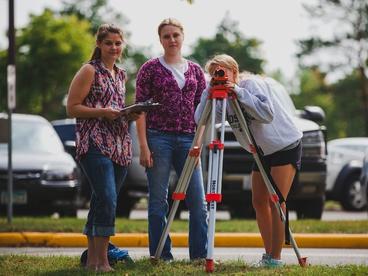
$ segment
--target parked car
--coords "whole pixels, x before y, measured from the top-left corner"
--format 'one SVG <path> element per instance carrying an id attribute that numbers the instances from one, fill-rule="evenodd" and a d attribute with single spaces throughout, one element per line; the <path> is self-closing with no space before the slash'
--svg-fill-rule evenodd
<path id="1" fill-rule="evenodd" d="M 363 161 L 362 169 L 360 177 L 360 181 L 362 188 L 364 192 L 367 205 L 367 212 L 368 210 L 368 150 L 366 150 L 365 155 Z"/>
<path id="2" fill-rule="evenodd" d="M 62 143 L 57 134 L 49 122 L 44 118 L 38 115 L 12 114 L 12 157 L 13 179 L 13 209 L 15 214 L 25 214 L 40 215 L 51 214 L 56 211 L 61 215 L 76 215 L 80 185 L 77 165 L 71 156 L 65 152 Z M 8 177 L 8 137 L 9 133 L 8 128 L 8 116 L 4 113 L 0 113 L 0 209 L 2 214 L 6 214 L 7 203 L 8 199 L 7 187 Z"/>
<path id="3" fill-rule="evenodd" d="M 295 177 L 287 200 L 289 210 L 296 210 L 297 218 L 309 218 L 320 219 L 324 208 L 325 197 L 326 163 L 326 135 L 325 128 L 315 123 L 324 121 L 324 113 L 321 108 L 313 106 L 307 106 L 301 111 L 297 111 L 289 95 L 280 91 L 279 99 L 288 111 L 292 114 L 296 124 L 303 132 L 302 145 L 303 149 L 301 170 Z M 254 217 L 255 213 L 252 206 L 251 195 L 251 182 L 250 175 L 254 161 L 252 155 L 240 146 L 235 137 L 228 123 L 225 129 L 225 143 L 223 166 L 222 195 L 223 194 L 222 202 L 217 206 L 220 208 L 225 208 L 229 210 L 232 217 Z M 207 160 L 207 154 L 203 153 L 206 157 L 202 160 L 205 168 Z"/>
<path id="4" fill-rule="evenodd" d="M 364 209 L 367 203 L 362 186 L 359 180 L 362 169 L 364 153 L 368 148 L 368 138 L 360 137 L 353 137 L 349 138 L 345 138 L 330 140 L 327 145 L 329 153 L 328 160 L 328 173 L 326 183 L 326 194 L 328 199 L 339 201 L 343 208 L 350 211 L 359 211 Z"/>
<path id="5" fill-rule="evenodd" d="M 128 169 L 128 173 L 123 186 L 119 194 L 117 209 L 117 215 L 125 217 L 129 217 L 130 212 L 138 201 L 142 198 L 148 196 L 146 175 L 143 168 L 139 163 L 139 146 L 136 131 L 136 125 L 134 121 L 129 124 L 129 132 L 133 141 L 132 145 L 133 149 L 133 159 L 131 164 Z M 62 119 L 60 120 L 56 120 L 51 122 L 56 131 L 63 142 L 66 151 L 72 155 L 75 159 L 75 129 L 76 119 Z M 82 172 L 81 179 L 81 193 L 86 203 L 89 201 L 91 192 L 87 179 Z"/>

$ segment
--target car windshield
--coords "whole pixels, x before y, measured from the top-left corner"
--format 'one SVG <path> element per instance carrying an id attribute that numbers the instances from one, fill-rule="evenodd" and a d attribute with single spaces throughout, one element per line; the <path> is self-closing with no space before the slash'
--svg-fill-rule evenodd
<path id="1" fill-rule="evenodd" d="M 25 121 L 13 120 L 12 127 L 12 133 L 13 151 L 18 152 L 25 152 L 48 153 L 59 153 L 64 151 L 63 146 L 61 142 L 53 128 L 49 125 L 42 122 L 33 122 Z M 0 144 L 0 149 L 7 149 L 7 143 L 1 139 Z"/>

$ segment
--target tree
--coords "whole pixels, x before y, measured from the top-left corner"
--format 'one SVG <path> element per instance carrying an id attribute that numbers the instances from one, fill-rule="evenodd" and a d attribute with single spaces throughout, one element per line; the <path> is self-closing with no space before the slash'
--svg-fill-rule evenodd
<path id="1" fill-rule="evenodd" d="M 322 21 L 324 27 L 328 23 L 333 24 L 334 32 L 334 37 L 325 39 L 320 36 L 311 37 L 311 38 L 299 41 L 300 51 L 298 55 L 302 64 L 310 63 L 309 59 L 314 57 L 318 59 L 314 63 L 327 72 L 335 72 L 338 70 L 348 76 L 354 75 L 359 87 L 359 96 L 358 108 L 362 110 L 363 120 L 364 135 L 368 137 L 368 82 L 367 78 L 368 54 L 368 2 L 365 0 L 319 0 L 317 5 L 305 5 L 305 8 L 310 16 L 318 22 Z M 326 50 L 331 54 L 331 59 L 324 64 L 320 60 L 321 54 L 325 53 Z M 345 91 L 345 99 L 347 95 L 351 91 Z M 349 76 L 347 83 L 352 84 Z"/>
<path id="2" fill-rule="evenodd" d="M 29 25 L 17 32 L 17 104 L 16 111 L 20 112 L 41 114 L 49 119 L 52 119 L 65 116 L 65 108 L 61 103 L 67 92 L 69 84 L 73 76 L 83 63 L 88 60 L 92 51 L 93 39 L 89 32 L 90 26 L 89 22 L 80 20 L 75 16 L 56 16 L 51 10 L 45 10 L 41 15 L 37 16 L 32 15 Z M 0 58 L 6 55 L 0 54 Z M 4 62 L 2 58 L 1 67 Z M 1 78 L 6 78 L 3 74 Z"/>
<path id="3" fill-rule="evenodd" d="M 108 0 L 62 0 L 63 8 L 60 12 L 60 14 L 65 15 L 75 15 L 80 19 L 89 21 L 91 24 L 91 33 L 94 35 L 97 31 L 98 27 L 103 23 L 107 23 L 111 22 L 121 26 L 128 24 L 128 19 L 121 13 L 116 11 L 116 9 L 108 5 Z"/>
<path id="4" fill-rule="evenodd" d="M 103 23 L 113 23 L 119 26 L 123 29 L 125 38 L 129 38 L 130 34 L 127 30 L 126 26 L 129 22 L 126 16 L 119 12 L 116 12 L 114 8 L 108 5 L 108 0 L 63 0 L 63 8 L 60 14 L 73 15 L 77 16 L 79 19 L 91 22 L 91 26 L 90 31 L 91 35 L 95 35 L 99 26 Z M 140 67 L 148 58 L 146 53 L 148 50 L 144 48 L 138 48 L 128 44 L 125 49 L 123 55 L 123 64 L 120 65 L 126 69 L 128 76 L 128 80 L 126 85 L 127 91 L 126 104 L 130 104 L 134 102 L 134 97 L 136 74 Z"/>
<path id="5" fill-rule="evenodd" d="M 221 22 L 214 37 L 209 39 L 201 38 L 197 41 L 193 49 L 191 57 L 204 67 L 206 61 L 215 55 L 225 53 L 232 56 L 239 64 L 240 71 L 247 70 L 256 73 L 263 73 L 263 68 L 264 60 L 261 58 L 260 49 L 261 42 L 254 38 L 245 38 L 239 30 L 237 22 L 231 20 L 227 14 Z"/>

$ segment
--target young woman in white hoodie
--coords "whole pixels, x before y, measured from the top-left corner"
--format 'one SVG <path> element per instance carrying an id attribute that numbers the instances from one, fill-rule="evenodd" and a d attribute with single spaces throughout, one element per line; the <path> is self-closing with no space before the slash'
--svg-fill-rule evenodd
<path id="1" fill-rule="evenodd" d="M 229 55 L 222 54 L 216 56 L 207 62 L 206 69 L 212 78 L 216 70 L 220 68 L 224 70 L 228 79 L 225 85 L 228 89 L 235 93 L 245 117 L 250 118 L 249 127 L 261 152 L 266 171 L 268 171 L 285 200 L 290 190 L 296 172 L 300 169 L 301 155 L 301 142 L 302 132 L 296 127 L 291 116 L 277 97 L 276 89 L 284 89 L 282 85 L 270 78 L 248 73 L 242 74 L 242 78 L 239 82 L 239 68 L 237 62 Z M 252 203 L 256 213 L 256 217 L 265 248 L 265 252 L 257 265 L 263 267 L 278 267 L 284 264 L 281 260 L 281 252 L 285 237 L 285 227 L 273 202 L 271 202 L 269 194 L 261 174 L 255 163 L 252 172 Z M 256 150 L 253 145 L 247 140 L 240 127 L 238 119 L 228 103 L 226 117 L 239 143 L 248 151 L 252 153 Z M 202 94 L 201 101 L 195 112 L 195 119 L 198 123 L 208 97 L 210 86 Z M 221 116 L 221 108 L 217 108 L 216 118 L 219 123 Z M 284 211 L 286 210 L 285 202 L 281 204 Z"/>

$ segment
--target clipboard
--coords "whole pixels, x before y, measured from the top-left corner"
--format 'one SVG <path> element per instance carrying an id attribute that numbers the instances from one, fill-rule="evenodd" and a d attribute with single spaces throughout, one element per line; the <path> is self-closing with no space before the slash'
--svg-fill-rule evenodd
<path id="1" fill-rule="evenodd" d="M 121 115 L 125 116 L 131 113 L 135 113 L 146 112 L 161 106 L 161 104 L 150 101 L 145 101 L 147 102 L 139 102 L 135 104 L 130 105 L 120 110 Z"/>

